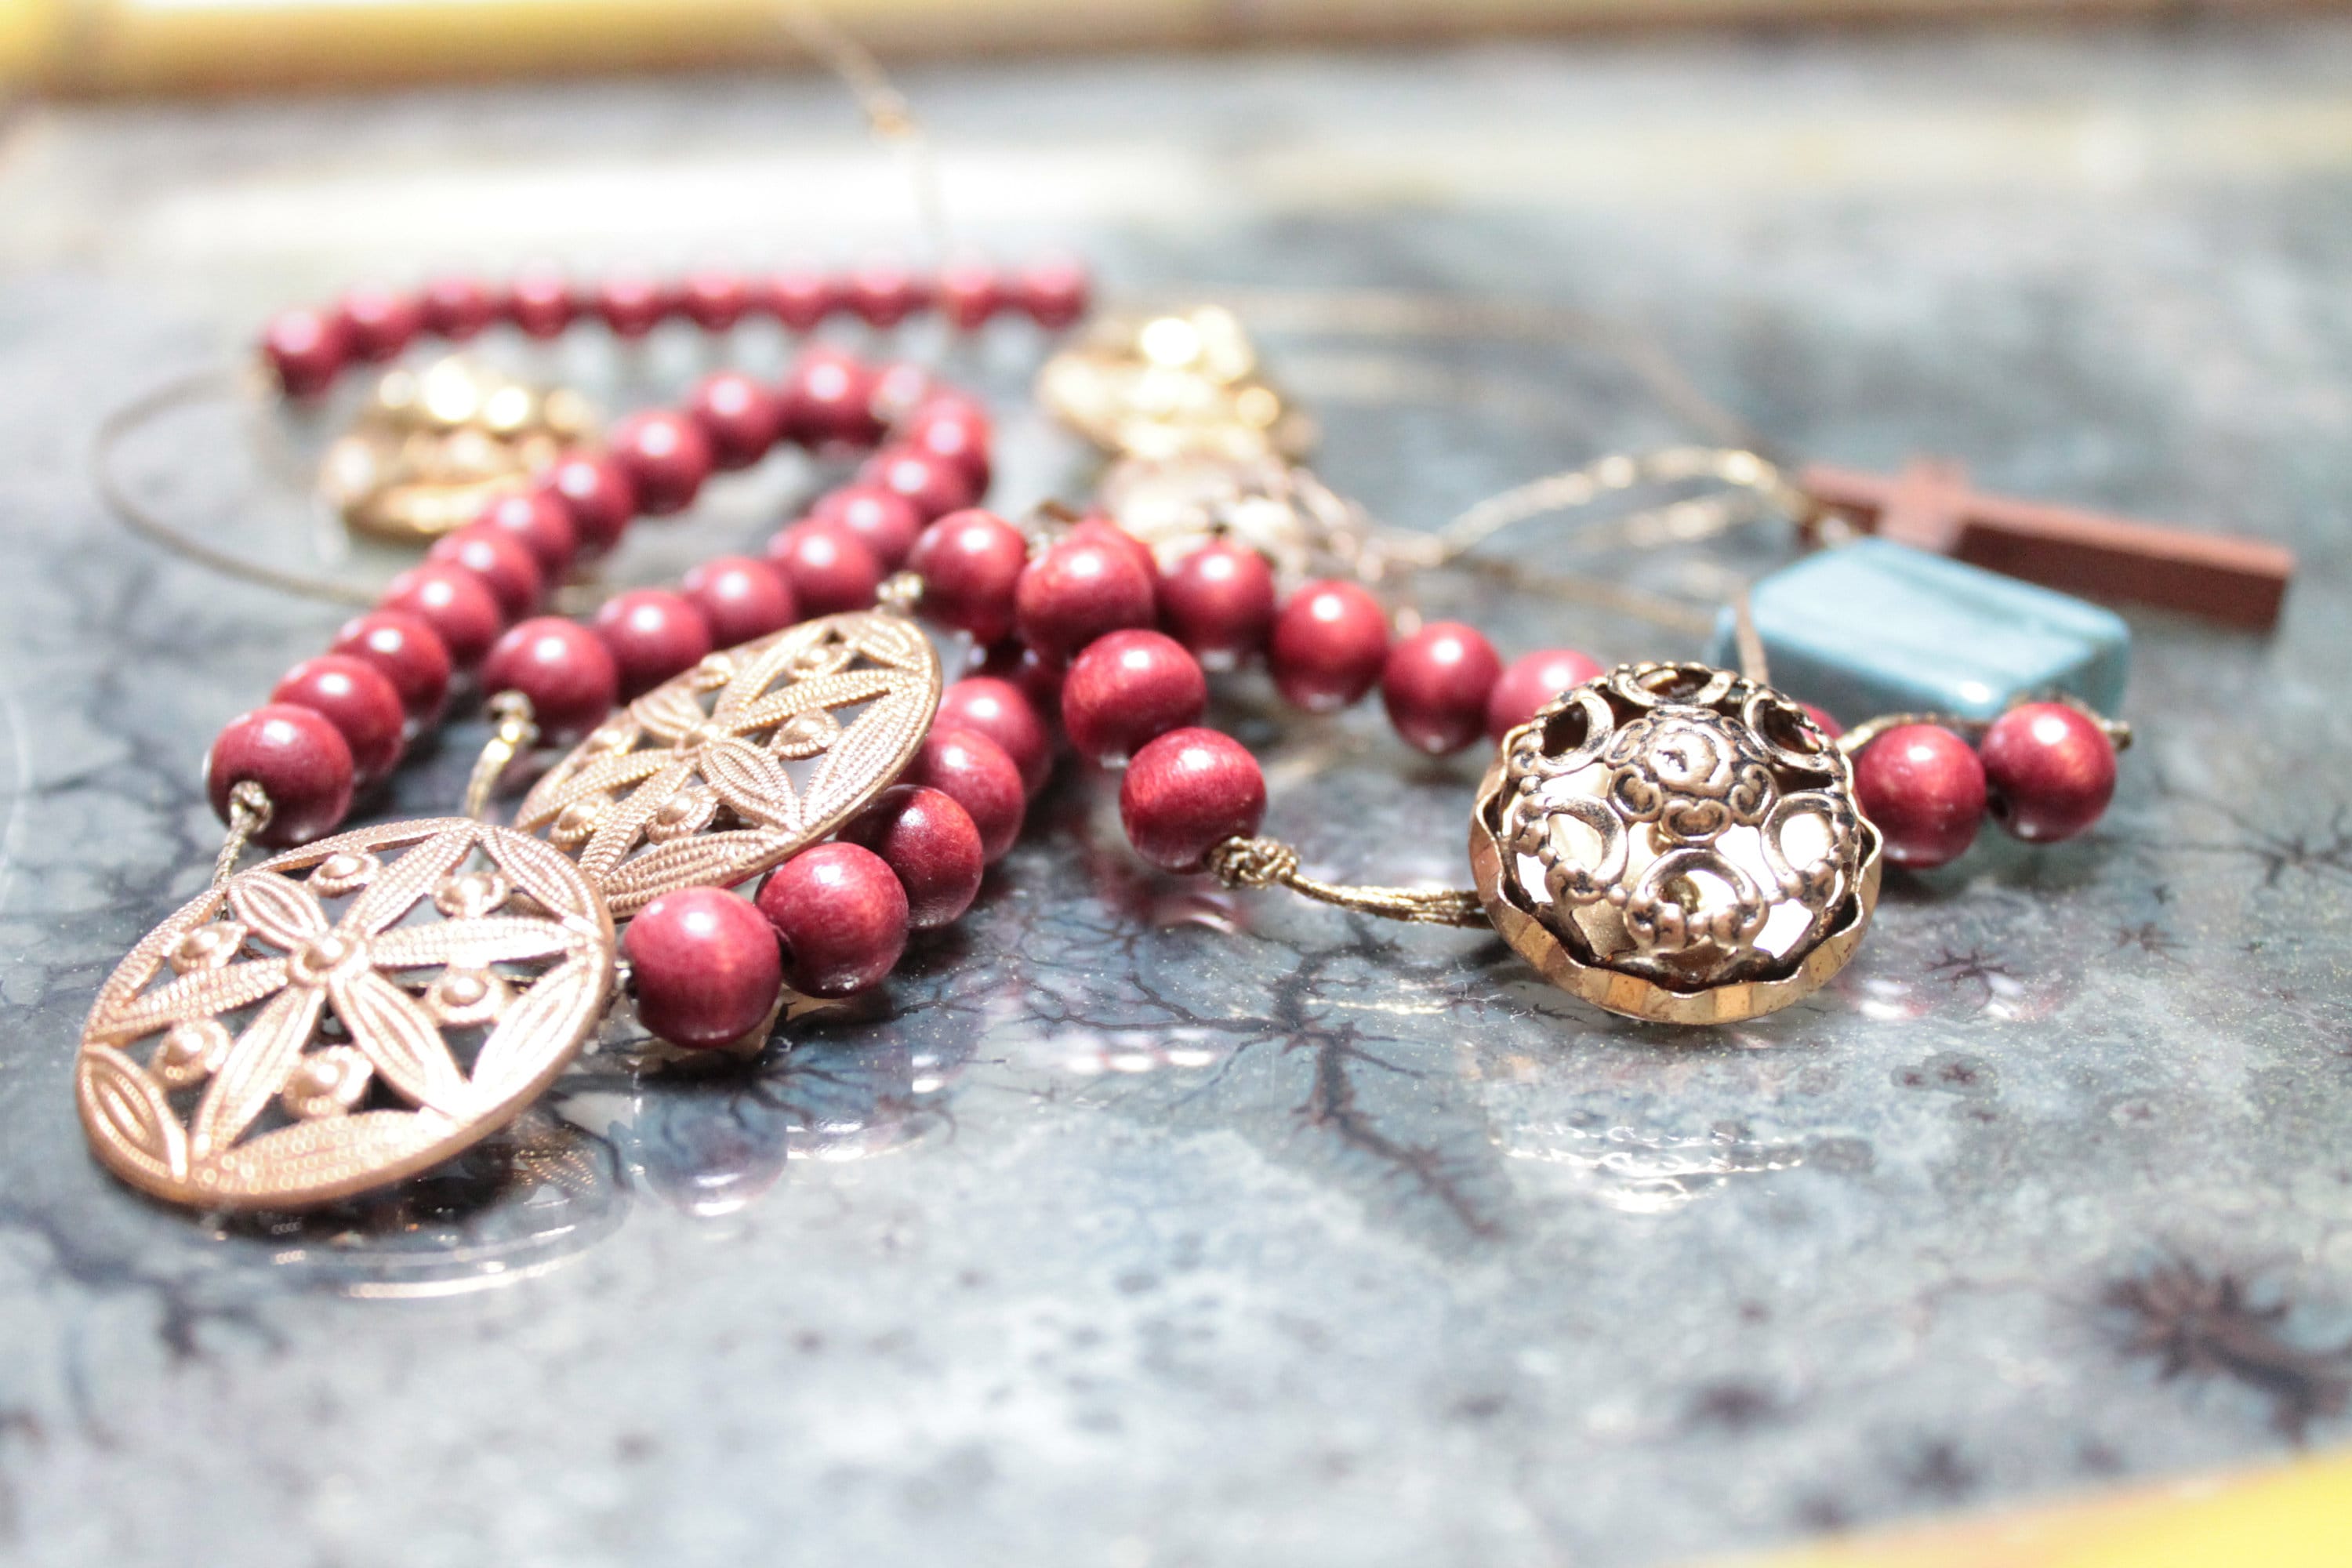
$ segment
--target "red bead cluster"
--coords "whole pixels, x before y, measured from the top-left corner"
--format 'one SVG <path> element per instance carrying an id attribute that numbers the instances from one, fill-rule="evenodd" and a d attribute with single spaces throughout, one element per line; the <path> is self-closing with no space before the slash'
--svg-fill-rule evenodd
<path id="1" fill-rule="evenodd" d="M 621 422 L 605 449 L 565 455 L 531 485 L 492 500 L 477 521 L 436 542 L 423 563 L 393 579 L 375 609 L 343 626 L 327 656 L 296 667 L 265 707 L 230 721 L 213 746 L 206 773 L 212 800 L 226 820 L 230 791 L 242 779 L 259 783 L 275 808 L 258 840 L 280 847 L 320 837 L 343 820 L 355 793 L 388 775 L 411 739 L 438 720 L 454 680 L 470 673 L 485 696 L 512 690 L 529 698 L 542 742 L 568 744 L 592 730 L 615 706 L 691 668 L 710 651 L 769 634 L 803 618 L 867 606 L 927 522 L 980 496 L 990 478 L 991 424 L 980 405 L 910 366 L 873 367 L 835 349 L 806 353 L 776 387 L 730 371 L 706 379 L 679 411 L 650 410 Z M 722 555 L 690 571 L 677 590 L 638 589 L 603 604 L 589 626 L 536 612 L 578 561 L 611 549 L 635 516 L 686 506 L 726 456 L 734 467 L 754 463 L 786 438 L 838 448 L 876 447 L 858 473 L 770 540 L 764 559 Z"/>
<path id="2" fill-rule="evenodd" d="M 957 331 L 976 331 L 1002 315 L 1019 314 L 1051 331 L 1078 321 L 1087 310 L 1091 285 L 1084 267 L 1065 258 L 1047 258 L 1009 273 L 978 261 L 951 265 L 930 277 L 886 262 L 836 273 L 799 268 L 764 275 L 710 269 L 669 281 L 626 274 L 584 284 L 553 270 L 527 270 L 501 286 L 466 277 L 441 278 L 412 292 L 373 288 L 353 289 L 330 307 L 288 310 L 267 324 L 258 347 L 286 395 L 300 397 L 321 394 L 350 366 L 390 361 L 424 335 L 461 342 L 495 325 L 508 325 L 532 338 L 554 338 L 583 321 L 599 321 L 619 339 L 638 340 L 669 320 L 688 322 L 705 331 L 726 331 L 745 320 L 767 318 L 795 332 L 810 331 L 832 319 L 851 318 L 880 330 L 931 311 Z"/>
<path id="3" fill-rule="evenodd" d="M 2099 724 L 2074 706 L 2039 701 L 2011 709 L 1991 723 L 1977 747 L 1945 727 L 1923 723 L 1896 726 L 1873 739 L 1855 761 L 1857 803 L 1885 837 L 1888 859 L 1919 870 L 1946 865 L 1969 848 L 1987 813 L 2020 839 L 2036 843 L 2055 842 L 2085 831 L 2104 815 L 2117 781 L 2115 746 Z"/>

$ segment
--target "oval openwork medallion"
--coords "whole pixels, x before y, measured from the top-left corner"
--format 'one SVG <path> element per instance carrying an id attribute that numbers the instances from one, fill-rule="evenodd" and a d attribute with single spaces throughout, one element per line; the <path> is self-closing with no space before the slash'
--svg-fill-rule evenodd
<path id="1" fill-rule="evenodd" d="M 344 1198 L 426 1169 L 498 1130 L 527 1106 L 568 1063 L 601 1017 L 614 983 L 614 935 L 604 901 L 572 864 L 536 838 L 459 817 L 408 822 L 344 833 L 268 860 L 205 891 L 152 931 L 101 987 L 83 1034 L 76 1083 L 84 1126 L 100 1160 L 129 1183 L 164 1198 L 207 1207 L 291 1208 Z"/>
<path id="2" fill-rule="evenodd" d="M 1471 834 L 1471 858 L 1481 897 L 1497 931 L 1557 984 L 1610 1011 L 1654 1021 L 1704 1024 L 1739 1021 L 1790 1005 L 1822 984 L 1850 959 L 1874 909 L 1880 873 L 1880 837 L 1854 805 L 1851 762 L 1795 702 L 1775 690 L 1706 665 L 1630 665 L 1566 692 L 1506 738 L 1481 789 Z"/>
<path id="3" fill-rule="evenodd" d="M 920 629 L 905 616 L 873 610 L 822 617 L 719 653 L 634 701 L 556 764 L 529 793 L 517 816 L 516 827 L 545 834 L 576 860 L 618 919 L 625 919 L 665 892 L 690 886 L 732 886 L 761 873 L 836 828 L 893 783 L 920 748 L 942 689 L 939 659 Z"/>

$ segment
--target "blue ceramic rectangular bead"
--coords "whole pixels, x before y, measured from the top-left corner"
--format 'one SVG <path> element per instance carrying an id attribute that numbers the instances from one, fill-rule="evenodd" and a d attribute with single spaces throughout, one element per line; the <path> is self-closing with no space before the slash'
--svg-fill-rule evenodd
<path id="1" fill-rule="evenodd" d="M 1867 538 L 1813 554 L 1761 580 L 1751 590 L 1752 614 L 1769 660 L 1772 684 L 1849 723 L 1889 712 L 1931 710 L 1990 719 L 2018 700 L 2065 692 L 2108 714 L 2118 711 L 2128 669 L 2129 631 L 2120 616 L 2065 595 L 1885 540 Z M 1738 667 L 1733 613 L 1727 608 L 1717 622 L 1710 657 L 1725 668 Z"/>

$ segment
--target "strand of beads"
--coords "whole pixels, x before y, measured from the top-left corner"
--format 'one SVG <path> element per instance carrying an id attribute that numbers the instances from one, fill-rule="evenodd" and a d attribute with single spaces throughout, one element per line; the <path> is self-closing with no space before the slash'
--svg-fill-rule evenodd
<path id="1" fill-rule="evenodd" d="M 272 319 L 262 332 L 259 350 L 287 395 L 307 398 L 326 391 L 348 368 L 392 360 L 424 335 L 458 343 L 501 324 L 535 339 L 555 339 L 583 321 L 596 321 L 623 341 L 641 339 L 667 321 L 685 321 L 706 332 L 727 331 L 744 321 L 767 319 L 793 332 L 809 332 L 835 319 L 852 319 L 883 331 L 931 312 L 958 331 L 973 331 L 1003 316 L 1018 314 L 1055 331 L 1084 317 L 1091 297 L 1087 273 L 1074 261 L 1047 258 L 1009 273 L 977 261 L 958 262 L 929 277 L 886 262 L 838 273 L 797 268 L 761 276 L 730 270 L 704 270 L 668 281 L 626 273 L 585 285 L 550 268 L 526 270 L 502 285 L 460 275 L 438 279 L 413 291 L 370 287 L 352 290 L 330 306 L 290 309 Z"/>

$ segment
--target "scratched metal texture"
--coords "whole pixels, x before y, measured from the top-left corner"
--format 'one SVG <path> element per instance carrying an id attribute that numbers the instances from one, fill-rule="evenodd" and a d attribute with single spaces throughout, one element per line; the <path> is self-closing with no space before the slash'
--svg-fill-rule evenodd
<path id="1" fill-rule="evenodd" d="M 2149 31 L 1757 38 L 932 69 L 907 82 L 938 134 L 960 232 L 1002 256 L 1068 243 L 1126 289 L 1180 280 L 1511 295 L 1642 322 L 1717 397 L 1794 450 L 1864 466 L 1942 450 L 1992 487 L 2262 532 L 2302 550 L 2305 573 L 2273 638 L 2137 616 L 2131 752 L 2114 813 L 2087 840 L 2032 855 L 1997 842 L 1931 881 L 1894 877 L 1863 954 L 1830 992 L 1783 1016 L 1701 1038 L 1610 1022 L 1541 987 L 1490 939 L 1381 925 L 1150 876 L 1123 849 L 1108 781 L 1067 763 L 969 918 L 919 949 L 874 1005 L 794 1023 L 748 1073 L 649 1081 L 593 1056 L 517 1135 L 388 1202 L 280 1224 L 188 1216 L 140 1201 L 92 1166 L 72 1117 L 68 1069 L 92 989 L 135 937 L 199 885 L 218 838 L 196 784 L 208 735 L 331 632 L 339 612 L 219 582 L 126 538 L 96 508 L 79 462 L 100 412 L 161 374 L 228 356 L 268 307 L 446 263 L 852 259 L 906 238 L 902 189 L 824 80 L 738 78 L 420 92 L 379 100 L 24 110 L 0 148 L 0 618 L 6 806 L 0 894 L 0 1556 L 26 1564 L 709 1564 L 780 1560 L 1161 1564 L 1652 1564 L 1864 1523 L 2258 1460 L 2352 1435 L 2352 1023 L 2346 497 L 2352 494 L 2352 30 L 2185 24 Z M 1323 473 L 1412 525 L 1552 466 L 1687 433 L 1616 364 L 1554 346 L 1290 335 L 1267 351 L 1324 416 Z M 1332 876 L 1456 881 L 1474 761 L 1409 762 L 1371 710 L 1275 735 L 1248 680 L 1220 700 L 1276 775 L 1271 825 Z M 226 542 L 305 560 L 321 549 L 295 490 L 257 472 L 251 434 L 218 410 L 155 431 L 134 464 L 143 488 Z M 1012 331 L 949 367 L 1005 408 L 1004 502 L 1082 491 L 1087 458 L 1018 407 L 1034 345 Z M 1690 650 L 1668 633 L 1471 587 L 1454 596 L 1511 651 L 1561 641 L 1623 658 Z M 759 537 L 810 478 L 783 465 L 632 546 L 625 577 Z M 674 340 L 623 363 L 588 339 L 538 363 L 622 406 L 680 384 L 702 361 Z M 446 810 L 480 728 L 461 726 L 375 812 Z M 1613 564 L 1679 586 L 1687 563 Z"/>

